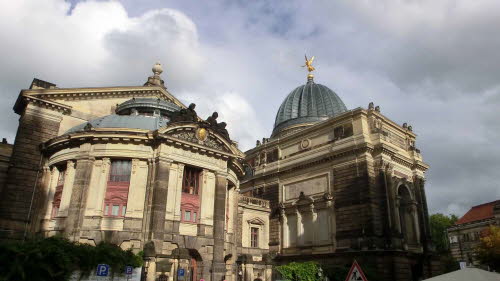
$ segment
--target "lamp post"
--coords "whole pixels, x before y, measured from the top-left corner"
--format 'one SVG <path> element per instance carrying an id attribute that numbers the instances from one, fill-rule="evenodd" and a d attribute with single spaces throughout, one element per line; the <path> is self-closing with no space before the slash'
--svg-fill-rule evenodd
<path id="1" fill-rule="evenodd" d="M 320 280 L 324 280 L 323 275 L 323 269 L 320 267 L 319 267 L 317 275 L 318 275 L 319 279 Z"/>
<path id="2" fill-rule="evenodd" d="M 145 281 L 147 280 L 147 276 L 148 270 L 150 263 L 150 258 L 144 258 L 144 263 L 142 271 L 141 280 L 141 281 Z"/>

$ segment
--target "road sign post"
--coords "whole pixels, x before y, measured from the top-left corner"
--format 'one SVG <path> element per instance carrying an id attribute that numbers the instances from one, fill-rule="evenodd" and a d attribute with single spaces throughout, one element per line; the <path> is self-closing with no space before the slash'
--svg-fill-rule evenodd
<path id="1" fill-rule="evenodd" d="M 345 280 L 346 281 L 368 281 L 356 260 L 355 259 Z"/>
<path id="2" fill-rule="evenodd" d="M 109 275 L 109 265 L 105 264 L 98 264 L 96 272 L 97 277 L 98 276 L 105 277 Z"/>

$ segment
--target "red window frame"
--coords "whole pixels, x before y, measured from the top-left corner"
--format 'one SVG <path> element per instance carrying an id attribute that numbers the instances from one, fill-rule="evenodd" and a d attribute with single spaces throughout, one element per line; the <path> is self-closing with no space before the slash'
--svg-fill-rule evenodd
<path id="1" fill-rule="evenodd" d="M 258 240 L 259 238 L 259 228 L 257 227 L 251 227 L 250 232 L 251 230 L 251 247 L 256 248 L 260 247 L 259 246 Z"/>
<path id="2" fill-rule="evenodd" d="M 195 224 L 198 222 L 199 218 L 199 210 L 193 206 L 188 206 L 190 207 L 183 206 L 183 207 L 181 210 L 181 222 L 186 223 L 191 223 Z M 186 218 L 186 213 L 189 212 L 189 218 Z"/>
<path id="3" fill-rule="evenodd" d="M 127 206 L 128 194 L 130 184 L 131 166 L 131 160 L 112 160 L 111 163 L 105 198 L 103 206 L 103 215 L 107 217 L 124 217 L 126 213 Z M 116 213 L 113 212 L 113 207 L 118 206 L 118 212 Z"/>

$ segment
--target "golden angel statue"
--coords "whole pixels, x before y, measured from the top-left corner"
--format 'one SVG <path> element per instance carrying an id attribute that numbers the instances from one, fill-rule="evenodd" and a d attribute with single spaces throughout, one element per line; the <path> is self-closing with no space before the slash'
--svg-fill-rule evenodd
<path id="1" fill-rule="evenodd" d="M 315 57 L 314 56 L 310 59 L 307 58 L 307 55 L 305 55 L 305 65 L 301 66 L 303 67 L 307 67 L 308 71 L 311 72 L 315 70 L 315 69 L 312 65 L 313 61 Z"/>

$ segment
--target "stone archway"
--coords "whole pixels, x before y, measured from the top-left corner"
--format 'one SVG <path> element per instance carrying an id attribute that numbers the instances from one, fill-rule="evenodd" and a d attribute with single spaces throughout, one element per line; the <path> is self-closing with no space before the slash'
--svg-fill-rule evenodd
<path id="1" fill-rule="evenodd" d="M 172 251 L 172 255 L 176 261 L 176 267 L 174 270 L 174 274 L 177 275 L 179 271 L 179 269 L 183 269 L 184 273 L 184 281 L 196 281 L 202 279 L 202 271 L 203 273 L 202 266 L 202 257 L 196 249 L 177 248 Z"/>
<path id="2" fill-rule="evenodd" d="M 404 239 L 404 243 L 408 246 L 414 246 L 418 245 L 419 236 L 418 229 L 418 219 L 416 213 L 416 201 L 414 200 L 409 187 L 403 184 L 398 187 L 397 199 L 398 198 L 399 223 L 400 229 Z"/>

